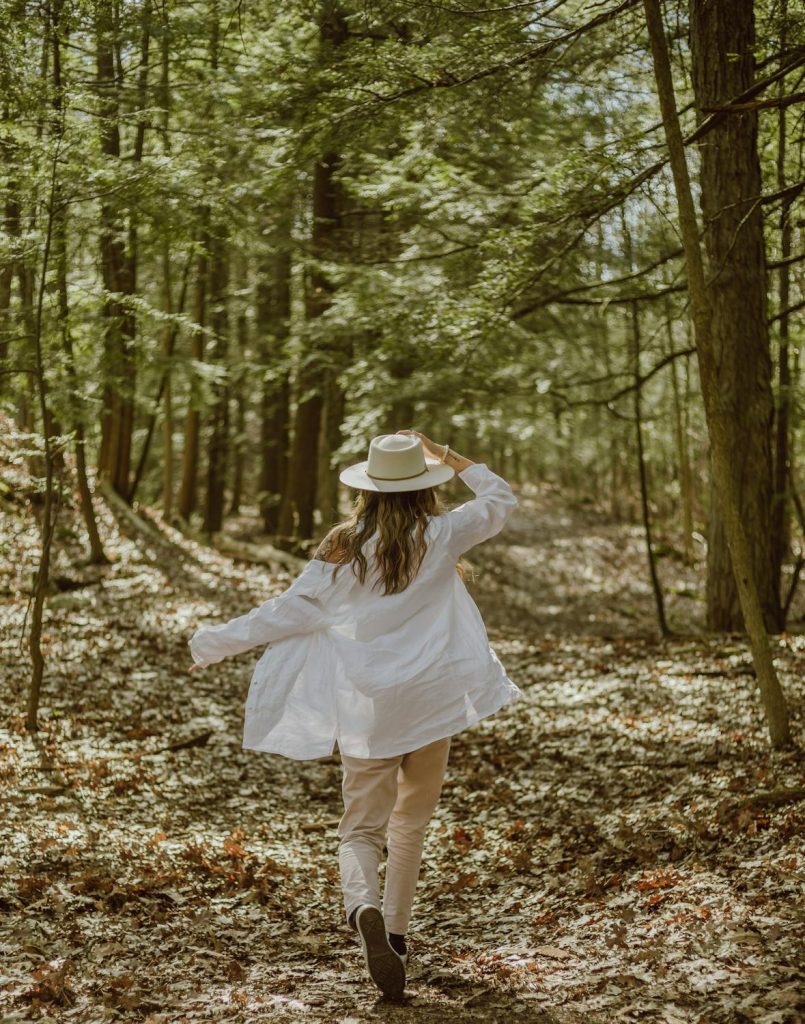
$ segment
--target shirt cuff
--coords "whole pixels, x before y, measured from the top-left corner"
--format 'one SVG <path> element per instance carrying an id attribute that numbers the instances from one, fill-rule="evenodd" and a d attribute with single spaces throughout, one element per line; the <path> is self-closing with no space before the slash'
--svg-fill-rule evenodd
<path id="1" fill-rule="evenodd" d="M 210 662 L 202 658 L 194 648 L 194 643 L 198 637 L 200 630 L 187 642 L 190 648 L 191 657 L 196 665 L 201 668 L 205 668 L 209 666 Z"/>

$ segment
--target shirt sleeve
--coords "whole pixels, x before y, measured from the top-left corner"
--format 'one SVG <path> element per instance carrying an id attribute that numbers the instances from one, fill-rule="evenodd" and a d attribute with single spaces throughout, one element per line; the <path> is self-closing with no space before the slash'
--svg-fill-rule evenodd
<path id="1" fill-rule="evenodd" d="M 327 592 L 333 586 L 332 565 L 318 560 L 310 560 L 298 578 L 283 592 L 245 614 L 220 625 L 201 628 L 194 633 L 189 642 L 190 652 L 194 662 L 201 667 L 216 663 L 227 657 L 241 653 L 259 645 L 263 645 L 296 635 L 310 633 L 327 626 Z"/>
<path id="2" fill-rule="evenodd" d="M 444 515 L 449 526 L 448 543 L 451 553 L 456 558 L 472 547 L 498 534 L 519 502 L 509 484 L 501 477 L 492 471 L 483 463 L 474 463 L 457 474 L 475 493 L 475 497 Z"/>

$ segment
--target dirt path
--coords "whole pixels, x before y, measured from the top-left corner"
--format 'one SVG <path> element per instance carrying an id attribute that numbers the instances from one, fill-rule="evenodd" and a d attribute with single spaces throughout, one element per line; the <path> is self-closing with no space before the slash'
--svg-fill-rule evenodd
<path id="1" fill-rule="evenodd" d="M 26 671 L 16 638 L 25 608 L 10 586 L 2 614 L 3 728 L 0 732 L 0 962 L 0 1020 L 196 1022 L 325 1021 L 623 1021 L 784 1024 L 801 1014 L 802 960 L 795 938 L 803 868 L 802 772 L 795 755 L 769 753 L 745 649 L 737 639 L 690 636 L 661 644 L 651 638 L 653 621 L 638 533 L 566 510 L 554 495 L 539 494 L 522 501 L 504 538 L 474 554 L 480 576 L 472 586 L 494 646 L 525 698 L 454 740 L 447 785 L 429 835 L 414 927 L 407 1003 L 397 1007 L 374 999 L 353 936 L 342 920 L 336 858 L 340 768 L 336 760 L 301 764 L 240 750 L 242 707 L 252 654 L 193 677 L 185 674 L 187 636 L 200 618 L 234 615 L 267 596 L 263 573 L 237 568 L 201 549 L 175 586 L 121 537 L 113 544 L 119 560 L 100 585 L 60 595 L 51 614 L 45 728 L 36 744 L 21 729 Z M 777 659 L 801 740 L 805 636 L 778 637 Z M 690 631 L 699 605 L 681 594 L 670 599 L 670 619 Z M 696 573 L 667 568 L 665 582 L 695 595 Z M 19 556 L 8 578 L 25 578 L 31 554 L 17 534 Z"/>

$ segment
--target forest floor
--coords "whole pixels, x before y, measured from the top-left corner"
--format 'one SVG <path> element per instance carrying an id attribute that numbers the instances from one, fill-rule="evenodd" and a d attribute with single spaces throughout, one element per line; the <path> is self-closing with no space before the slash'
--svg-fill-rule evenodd
<path id="1" fill-rule="evenodd" d="M 125 538 L 106 511 L 101 526 L 114 564 L 51 598 L 45 631 L 47 665 L 39 735 L 26 734 L 23 719 L 29 671 L 20 640 L 36 547 L 35 530 L 7 504 L 2 512 L 0 794 L 0 1021 L 261 1022 L 587 1022 L 634 1021 L 778 1024 L 803 1019 L 802 889 L 805 782 L 799 753 L 770 751 L 744 640 L 700 632 L 702 571 L 664 558 L 661 568 L 676 638 L 658 641 L 638 528 L 612 524 L 594 509 L 571 509 L 558 493 L 545 489 L 525 492 L 504 534 L 469 555 L 479 573 L 470 588 L 487 621 L 491 642 L 525 697 L 454 739 L 445 790 L 428 835 L 414 919 L 406 1003 L 384 1003 L 367 980 L 355 935 L 344 923 L 337 868 L 340 768 L 337 757 L 305 763 L 241 750 L 242 706 L 256 652 L 189 676 L 187 638 L 200 622 L 231 617 L 288 586 L 290 575 L 240 565 L 184 540 L 170 552 Z M 776 661 L 802 748 L 805 641 L 800 607 L 798 631 L 774 638 Z M 53 574 L 74 578 L 68 529 Z"/>

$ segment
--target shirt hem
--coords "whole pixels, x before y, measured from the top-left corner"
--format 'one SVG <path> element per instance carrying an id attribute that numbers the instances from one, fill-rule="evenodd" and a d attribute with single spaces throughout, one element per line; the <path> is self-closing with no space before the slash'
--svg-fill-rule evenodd
<path id="1" fill-rule="evenodd" d="M 337 741 L 340 754 L 361 759 L 380 759 L 404 755 L 439 740 L 456 735 L 495 713 L 505 706 L 523 697 L 523 692 L 506 676 L 502 690 L 498 690 L 493 700 L 459 721 L 441 726 L 410 739 L 397 742 L 389 747 L 367 753 L 365 749 L 358 753 L 352 753 L 344 747 L 338 735 L 324 743 L 317 749 L 311 746 L 306 752 L 301 752 L 299 746 L 287 746 L 280 742 L 248 742 L 244 738 L 243 749 L 266 753 L 275 753 L 297 761 L 313 760 L 332 755 Z"/>

